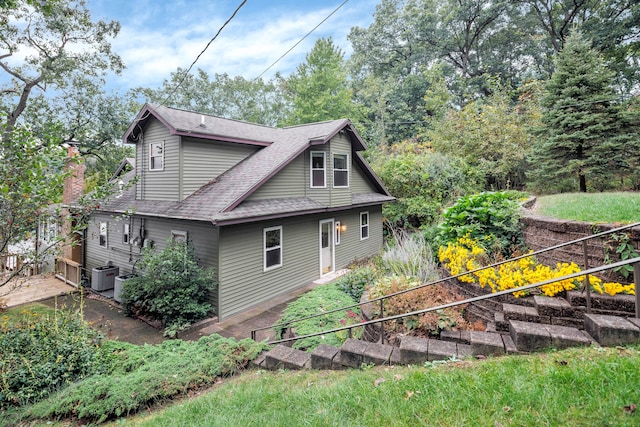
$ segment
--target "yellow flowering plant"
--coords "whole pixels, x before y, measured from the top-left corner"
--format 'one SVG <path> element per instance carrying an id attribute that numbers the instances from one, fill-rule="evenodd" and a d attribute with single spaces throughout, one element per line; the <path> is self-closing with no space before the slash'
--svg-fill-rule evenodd
<path id="1" fill-rule="evenodd" d="M 488 287 L 494 292 L 518 288 L 525 285 L 553 279 L 582 271 L 575 263 L 558 263 L 554 268 L 541 264 L 531 255 L 517 260 L 508 262 L 496 267 L 490 267 L 459 277 L 460 281 L 468 283 L 476 283 L 483 288 Z M 439 248 L 438 255 L 439 261 L 454 276 L 468 271 L 472 271 L 490 263 L 488 254 L 482 245 L 467 235 L 455 241 Z M 618 294 L 635 294 L 635 288 L 633 284 L 625 285 L 618 283 L 603 283 L 597 276 L 589 275 L 589 283 L 592 289 L 600 294 L 607 294 L 612 296 Z M 565 291 L 579 288 L 584 282 L 584 276 L 573 278 L 556 282 L 539 287 L 543 294 L 551 297 Z M 527 295 L 528 291 L 515 291 L 514 296 L 519 297 Z"/>

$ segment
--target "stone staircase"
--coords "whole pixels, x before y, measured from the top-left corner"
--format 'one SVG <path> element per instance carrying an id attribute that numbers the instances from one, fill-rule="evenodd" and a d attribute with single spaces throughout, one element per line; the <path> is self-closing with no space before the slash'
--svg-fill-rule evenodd
<path id="1" fill-rule="evenodd" d="M 565 298 L 532 297 L 532 305 L 501 304 L 502 311 L 494 311 L 494 321 L 488 325 L 487 331 L 443 331 L 438 340 L 408 336 L 402 338 L 398 347 L 385 344 L 349 339 L 339 348 L 323 344 L 310 353 L 279 344 L 255 360 L 254 364 L 266 369 L 330 369 L 359 368 L 363 365 L 397 365 L 420 364 L 430 361 L 526 353 L 551 348 L 561 349 L 570 347 L 595 345 L 612 346 L 634 343 L 640 340 L 640 319 L 600 313 L 606 308 L 594 308 L 595 314 L 586 314 L 586 307 L 579 304 L 585 301 L 579 292 Z M 627 311 L 619 314 L 632 315 Z"/>

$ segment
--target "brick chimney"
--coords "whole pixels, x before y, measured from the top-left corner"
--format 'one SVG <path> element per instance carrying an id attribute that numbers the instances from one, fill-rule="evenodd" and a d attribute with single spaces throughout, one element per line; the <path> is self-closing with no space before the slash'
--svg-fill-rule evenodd
<path id="1" fill-rule="evenodd" d="M 77 147 L 71 146 L 68 149 L 68 157 L 65 166 L 65 171 L 70 173 L 70 174 L 65 181 L 63 193 L 63 204 L 67 205 L 76 200 L 83 194 L 85 165 L 83 160 L 78 157 L 79 153 Z"/>
<path id="2" fill-rule="evenodd" d="M 77 200 L 83 193 L 85 165 L 83 160 L 79 157 L 79 153 L 77 147 L 71 146 L 68 149 L 68 156 L 65 165 L 65 171 L 70 172 L 68 177 L 65 180 L 63 192 L 63 197 L 62 222 L 62 233 L 67 237 L 62 245 L 62 249 L 63 257 L 79 264 L 82 264 L 82 248 L 79 235 L 71 232 L 73 220 L 70 217 L 70 211 L 65 207 Z"/>

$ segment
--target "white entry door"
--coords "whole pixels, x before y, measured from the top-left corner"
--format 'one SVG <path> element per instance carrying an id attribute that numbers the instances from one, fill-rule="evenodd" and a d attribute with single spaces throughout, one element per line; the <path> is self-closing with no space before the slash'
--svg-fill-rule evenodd
<path id="1" fill-rule="evenodd" d="M 321 276 L 334 272 L 334 219 L 324 220 L 320 221 L 320 231 L 319 235 L 320 245 L 320 262 Z"/>

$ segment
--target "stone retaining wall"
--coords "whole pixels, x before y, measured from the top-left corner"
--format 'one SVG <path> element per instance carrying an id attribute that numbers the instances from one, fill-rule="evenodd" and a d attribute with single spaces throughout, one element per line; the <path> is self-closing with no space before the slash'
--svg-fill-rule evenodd
<path id="1" fill-rule="evenodd" d="M 521 220 L 524 226 L 524 239 L 526 244 L 531 250 L 535 251 L 616 228 L 618 226 L 611 224 L 594 224 L 577 221 L 570 221 L 532 215 L 525 215 Z M 554 267 L 558 262 L 574 262 L 584 270 L 584 260 L 583 243 L 577 243 L 536 256 L 541 263 Z M 617 261 L 615 251 L 618 244 L 610 241 L 609 236 L 588 240 L 587 242 L 588 262 L 590 267 L 602 265 L 605 259 L 606 247 L 613 261 Z M 628 234 L 634 247 L 640 253 L 640 226 L 621 231 Z M 628 283 L 633 279 L 626 280 L 613 272 L 608 272 L 601 275 L 604 280 Z"/>

